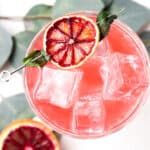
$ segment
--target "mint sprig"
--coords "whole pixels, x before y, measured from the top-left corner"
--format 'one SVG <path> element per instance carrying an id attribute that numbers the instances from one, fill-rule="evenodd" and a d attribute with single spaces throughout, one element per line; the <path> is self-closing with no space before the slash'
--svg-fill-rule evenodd
<path id="1" fill-rule="evenodd" d="M 116 14 L 112 14 L 112 10 L 111 12 L 112 8 L 113 0 L 111 0 L 110 3 L 106 4 L 104 8 L 98 13 L 97 20 L 96 20 L 98 27 L 100 31 L 101 38 L 99 39 L 101 40 L 108 34 L 110 27 L 112 23 L 117 17 L 117 16 Z"/>
<path id="2" fill-rule="evenodd" d="M 47 51 L 41 50 L 35 50 L 33 51 L 26 56 L 23 60 L 23 64 L 26 66 L 32 66 L 39 67 L 37 66 L 42 67 L 50 60 L 50 56 L 45 52 Z"/>

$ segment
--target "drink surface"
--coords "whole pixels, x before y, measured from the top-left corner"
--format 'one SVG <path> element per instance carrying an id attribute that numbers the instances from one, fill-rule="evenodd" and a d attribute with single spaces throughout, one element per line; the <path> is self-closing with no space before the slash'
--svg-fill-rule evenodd
<path id="1" fill-rule="evenodd" d="M 94 55 L 86 62 L 82 66 L 75 69 L 67 70 L 62 70 L 56 67 L 50 62 L 42 68 L 34 67 L 26 67 L 24 74 L 25 82 L 25 90 L 28 100 L 36 114 L 49 124 L 52 128 L 61 133 L 65 133 L 74 136 L 83 138 L 96 137 L 102 136 L 108 134 L 117 130 L 124 126 L 134 115 L 147 97 L 147 93 L 149 85 L 149 76 L 148 78 L 149 68 L 148 55 L 143 45 L 140 40 L 133 31 L 132 31 L 125 25 L 118 20 L 116 20 L 112 25 L 109 34 L 104 40 L 100 42 Z M 43 49 L 43 36 L 45 29 L 43 29 L 32 42 L 27 52 L 34 50 Z M 88 12 L 83 14 L 92 16 L 95 20 L 95 14 Z"/>

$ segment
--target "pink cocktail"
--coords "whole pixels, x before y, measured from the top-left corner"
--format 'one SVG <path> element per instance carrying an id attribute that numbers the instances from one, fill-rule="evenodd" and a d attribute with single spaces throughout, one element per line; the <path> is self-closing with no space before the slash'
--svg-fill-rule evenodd
<path id="1" fill-rule="evenodd" d="M 119 20 L 115 20 L 111 27 L 110 31 L 107 37 L 99 43 L 96 53 L 86 62 L 81 66 L 75 69 L 65 70 L 61 70 L 49 62 L 43 68 L 37 67 L 26 67 L 24 74 L 25 92 L 28 100 L 36 114 L 55 130 L 63 134 L 68 134 L 77 137 L 83 138 L 98 137 L 103 136 L 118 130 L 124 126 L 136 113 L 148 96 L 149 84 L 149 57 L 143 44 L 136 34 L 132 30 Z M 27 52 L 38 49 L 43 49 L 43 37 L 46 27 L 41 30 L 41 32 L 34 38 Z M 96 18 L 96 13 L 90 12 L 78 12 L 74 14 L 80 14 L 88 16 L 94 19 Z"/>

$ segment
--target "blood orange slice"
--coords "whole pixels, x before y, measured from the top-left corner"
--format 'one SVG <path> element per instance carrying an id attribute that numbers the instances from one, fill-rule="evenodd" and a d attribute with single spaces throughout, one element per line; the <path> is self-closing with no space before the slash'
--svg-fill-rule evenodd
<path id="1" fill-rule="evenodd" d="M 51 61 L 56 65 L 62 69 L 68 69 L 78 67 L 86 61 L 89 57 L 93 55 L 97 46 L 99 39 L 99 30 L 95 22 L 91 19 L 85 16 L 75 15 L 67 15 L 69 16 L 64 16 L 53 21 L 47 28 L 44 38 L 44 48 L 46 51 L 51 57 Z"/>
<path id="2" fill-rule="evenodd" d="M 39 122 L 31 120 L 19 120 L 12 123 L 1 132 L 0 137 L 0 150 L 60 150 L 58 141 L 52 131 L 46 126 Z"/>

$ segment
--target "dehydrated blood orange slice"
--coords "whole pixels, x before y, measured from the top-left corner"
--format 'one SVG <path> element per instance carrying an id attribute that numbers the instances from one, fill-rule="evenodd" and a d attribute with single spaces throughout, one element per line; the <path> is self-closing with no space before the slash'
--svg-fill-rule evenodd
<path id="1" fill-rule="evenodd" d="M 1 132 L 0 137 L 0 150 L 60 150 L 58 141 L 52 131 L 46 126 L 39 122 L 31 120 L 19 120 L 12 123 Z"/>
<path id="2" fill-rule="evenodd" d="M 92 20 L 90 16 L 89 17 L 80 15 L 76 15 L 70 14 L 59 18 L 53 21 L 43 29 L 47 28 L 46 29 L 44 36 L 43 44 L 44 50 L 34 50 L 26 56 L 23 60 L 23 66 L 18 67 L 17 69 L 12 72 L 11 73 L 7 72 L 7 75 L 9 75 L 6 80 L 4 77 L 6 74 L 6 71 L 3 71 L 0 75 L 0 80 L 7 81 L 9 80 L 10 76 L 11 75 L 18 71 L 26 66 L 38 66 L 43 67 L 49 61 L 50 61 L 62 69 L 67 69 L 79 67 L 81 65 L 93 55 L 95 51 L 99 41 L 103 39 L 108 35 L 111 25 L 116 18 L 117 20 L 117 16 L 116 14 L 112 14 L 112 10 L 111 12 L 113 1 L 110 1 L 110 2 L 106 4 L 104 8 L 99 12 L 96 18 Z"/>
<path id="3" fill-rule="evenodd" d="M 68 69 L 77 67 L 84 63 L 95 51 L 96 48 L 99 40 L 99 30 L 95 22 L 91 19 L 85 16 L 75 15 L 67 15 L 69 16 L 64 16 L 59 18 L 55 20 L 48 26 L 44 36 L 44 48 L 49 55 L 50 55 L 52 63 L 56 64 L 59 67 L 63 69 Z"/>

